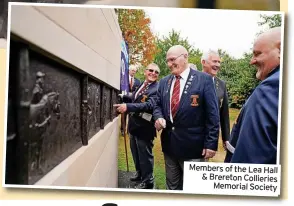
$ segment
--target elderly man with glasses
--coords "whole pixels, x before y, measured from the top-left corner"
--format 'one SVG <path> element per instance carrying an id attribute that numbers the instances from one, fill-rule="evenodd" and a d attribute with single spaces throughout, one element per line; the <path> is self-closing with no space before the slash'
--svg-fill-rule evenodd
<path id="1" fill-rule="evenodd" d="M 161 135 L 161 140 L 162 150 L 164 154 L 166 174 L 166 187 L 170 190 L 183 190 L 183 169 L 184 161 L 192 161 L 203 162 L 214 156 L 218 146 L 219 116 L 217 98 L 212 77 L 207 74 L 190 68 L 188 64 L 188 52 L 182 45 L 177 45 L 170 48 L 167 53 L 166 57 L 167 65 L 172 73 L 159 81 L 158 91 L 153 113 L 157 130 L 163 129 Z"/>
<path id="2" fill-rule="evenodd" d="M 153 108 L 156 96 L 158 82 L 157 82 L 160 70 L 156 64 L 152 63 L 146 67 L 144 73 L 145 77 L 145 81 L 134 91 L 131 97 L 127 96 L 122 96 L 124 102 L 129 102 L 125 104 L 118 104 L 114 105 L 120 113 L 128 112 L 130 117 L 129 120 L 128 129 L 130 136 L 130 146 L 136 170 L 136 175 L 130 180 L 140 183 L 135 186 L 135 188 L 140 189 L 154 189 L 154 177 L 153 175 L 154 159 L 152 151 L 154 138 L 156 137 L 156 129 L 154 126 L 154 120 L 152 116 Z"/>

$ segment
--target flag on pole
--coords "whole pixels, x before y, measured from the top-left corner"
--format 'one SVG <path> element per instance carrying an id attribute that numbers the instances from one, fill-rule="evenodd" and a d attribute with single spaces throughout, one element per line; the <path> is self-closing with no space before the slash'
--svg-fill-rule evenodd
<path id="1" fill-rule="evenodd" d="M 122 48 L 121 55 L 121 65 L 120 84 L 120 89 L 122 94 L 124 95 L 128 95 L 129 91 L 129 61 L 128 48 L 126 42 L 123 40 L 121 44 Z M 124 112 L 121 116 L 121 132 L 124 137 L 124 141 L 125 151 L 126 158 L 127 172 L 129 172 L 128 159 L 127 145 L 126 136 L 126 118 L 127 116 Z"/>
<path id="2" fill-rule="evenodd" d="M 123 39 L 121 45 L 122 46 L 121 57 L 121 67 L 120 84 L 120 89 L 123 94 L 127 94 L 129 91 L 129 77 L 128 79 L 129 73 L 129 58 L 127 45 L 125 41 Z"/>

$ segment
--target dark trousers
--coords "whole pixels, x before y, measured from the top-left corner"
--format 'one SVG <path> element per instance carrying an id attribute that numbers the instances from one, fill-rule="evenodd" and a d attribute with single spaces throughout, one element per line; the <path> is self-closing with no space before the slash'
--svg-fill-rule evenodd
<path id="1" fill-rule="evenodd" d="M 170 156 L 164 153 L 165 166 L 166 174 L 166 189 L 169 190 L 183 190 L 183 175 L 184 161 L 204 162 L 206 160 L 203 158 L 199 159 L 181 160 Z"/>
<path id="2" fill-rule="evenodd" d="M 142 182 L 151 183 L 155 182 L 154 181 L 153 172 L 154 162 L 154 158 L 152 153 L 153 143 L 153 139 L 151 140 L 141 139 L 137 136 L 131 135 L 130 133 L 130 146 L 135 166 L 137 173 L 139 173 L 140 174 L 142 178 Z"/>

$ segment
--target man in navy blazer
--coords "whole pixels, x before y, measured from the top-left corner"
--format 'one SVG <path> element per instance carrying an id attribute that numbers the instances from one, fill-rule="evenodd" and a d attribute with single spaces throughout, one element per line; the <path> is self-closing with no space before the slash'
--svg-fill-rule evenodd
<path id="1" fill-rule="evenodd" d="M 161 137 L 162 150 L 164 154 L 166 174 L 166 187 L 170 190 L 183 190 L 183 167 L 184 161 L 204 161 L 214 156 L 218 146 L 219 118 L 218 106 L 216 93 L 213 82 L 212 77 L 205 73 L 189 68 L 187 49 L 180 45 L 170 47 L 166 55 L 167 65 L 172 73 L 159 81 L 158 91 L 153 113 L 157 130 L 162 130 Z"/>
<path id="2" fill-rule="evenodd" d="M 256 78 L 262 81 L 255 89 L 242 108 L 235 124 L 234 125 L 232 130 L 226 157 L 225 162 L 236 163 L 267 164 L 276 164 L 277 154 L 278 119 L 279 97 L 280 56 L 281 48 L 281 27 L 276 27 L 260 35 L 255 41 L 253 48 L 253 55 L 250 64 L 255 65 L 257 68 Z"/>
<path id="3" fill-rule="evenodd" d="M 211 50 L 208 51 L 203 53 L 203 55 L 201 59 L 202 69 L 203 71 L 212 76 L 216 90 L 216 95 L 217 93 L 218 100 L 220 119 L 220 125 L 222 137 L 223 145 L 223 146 L 225 150 L 227 146 L 226 146 L 229 140 L 230 134 L 230 130 L 229 109 L 229 105 L 227 89 L 225 81 L 224 81 L 217 77 L 217 73 L 220 71 L 221 65 L 221 60 L 219 55 L 218 52 Z"/>
<path id="4" fill-rule="evenodd" d="M 135 177 L 131 178 L 131 181 L 136 181 L 140 183 L 134 187 L 140 189 L 153 189 L 154 185 L 153 168 L 154 164 L 154 160 L 152 152 L 153 146 L 153 141 L 156 136 L 156 129 L 154 126 L 154 120 L 152 116 L 153 106 L 155 101 L 158 83 L 157 80 L 160 72 L 159 68 L 156 64 L 152 63 L 147 66 L 144 72 L 145 77 L 145 81 L 134 92 L 132 96 L 123 96 L 123 99 L 126 104 L 118 104 L 114 105 L 119 113 L 129 112 L 129 118 L 128 129 L 130 136 L 130 146 L 136 170 L 136 174 Z"/>

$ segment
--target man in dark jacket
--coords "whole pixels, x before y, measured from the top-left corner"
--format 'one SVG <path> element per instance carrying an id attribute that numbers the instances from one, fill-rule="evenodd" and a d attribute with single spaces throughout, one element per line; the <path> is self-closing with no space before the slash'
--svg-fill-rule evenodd
<path id="1" fill-rule="evenodd" d="M 157 96 L 153 114 L 155 121 L 155 125 L 158 130 L 163 129 L 161 135 L 161 140 L 162 150 L 164 154 L 166 174 L 166 185 L 168 190 L 183 190 L 183 167 L 184 161 L 204 161 L 214 156 L 218 145 L 219 120 L 219 116 L 217 98 L 212 78 L 211 76 L 205 73 L 189 68 L 188 61 L 188 52 L 182 45 L 177 45 L 170 48 L 167 53 L 166 58 L 167 64 L 170 69 L 171 74 L 161 79 L 159 83 Z"/>
<path id="2" fill-rule="evenodd" d="M 230 124 L 229 115 L 228 96 L 227 91 L 226 84 L 224 81 L 217 77 L 217 74 L 220 69 L 221 61 L 219 55 L 216 51 L 210 50 L 209 51 L 204 53 L 201 59 L 202 68 L 203 72 L 207 73 L 211 75 L 213 79 L 218 99 L 220 122 L 222 138 L 224 149 L 226 149 L 226 145 L 229 140 L 230 134 Z"/>
<path id="3" fill-rule="evenodd" d="M 122 104 L 118 104 L 114 105 L 119 113 L 129 112 L 129 118 L 128 129 L 130 136 L 130 146 L 136 170 L 136 174 L 135 177 L 131 178 L 131 181 L 137 181 L 141 182 L 134 188 L 141 189 L 153 189 L 154 185 L 153 168 L 154 164 L 154 160 L 152 152 L 153 146 L 153 141 L 156 136 L 156 130 L 154 126 L 154 120 L 152 116 L 154 102 L 156 97 L 157 87 L 157 80 L 160 72 L 159 68 L 156 64 L 152 63 L 147 66 L 144 72 L 145 77 L 145 81 L 134 91 L 131 97 L 123 95 L 123 101 L 128 103 Z"/>
<path id="4" fill-rule="evenodd" d="M 277 162 L 278 129 L 279 103 L 279 89 L 281 42 L 281 27 L 276 27 L 260 35 L 256 40 L 253 47 L 253 55 L 250 64 L 255 65 L 257 68 L 256 78 L 262 81 L 255 89 L 242 108 L 236 122 L 232 130 L 226 158 L 224 162 L 237 163 L 266 164 L 276 164 Z"/>

